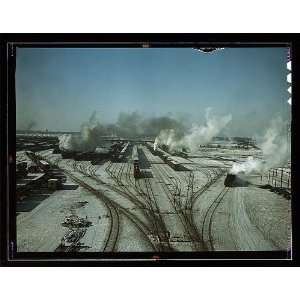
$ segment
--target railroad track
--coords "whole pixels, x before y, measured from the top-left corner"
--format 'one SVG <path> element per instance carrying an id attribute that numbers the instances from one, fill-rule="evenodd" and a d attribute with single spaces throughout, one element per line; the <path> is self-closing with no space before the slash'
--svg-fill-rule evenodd
<path id="1" fill-rule="evenodd" d="M 121 179 L 114 175 L 114 172 L 119 173 L 117 174 L 123 175 L 119 172 L 123 172 L 122 173 L 124 172 L 116 169 L 115 167 L 115 171 L 111 171 L 111 175 L 113 179 L 117 182 L 118 186 L 118 187 L 115 186 L 107 183 L 103 181 L 94 173 L 90 174 L 86 171 L 84 174 L 91 177 L 92 179 L 98 183 L 103 184 L 104 184 L 114 191 L 130 200 L 135 206 L 142 210 L 145 210 L 146 208 L 143 203 L 128 190 L 126 186 L 122 183 Z M 120 168 L 124 169 L 124 165 Z"/>
<path id="2" fill-rule="evenodd" d="M 181 222 L 186 233 L 189 237 L 192 243 L 192 247 L 193 247 L 195 251 L 199 251 L 203 250 L 203 244 L 199 234 L 196 227 L 192 224 L 184 211 L 181 206 L 180 199 L 180 197 L 178 201 L 176 198 L 176 194 L 175 196 L 170 189 L 168 184 L 165 182 L 164 178 L 166 175 L 166 173 L 163 173 L 161 166 L 156 165 L 155 168 L 160 179 L 160 180 L 163 184 L 162 186 L 166 193 L 170 201 Z M 178 190 L 175 186 L 175 191 L 179 191 Z M 171 178 L 169 177 L 167 173 L 167 177 Z"/>
<path id="3" fill-rule="evenodd" d="M 175 198 L 173 202 L 176 210 L 182 215 L 183 222 L 185 223 L 186 230 L 191 238 L 191 239 L 195 241 L 196 245 L 200 245 L 201 248 L 206 248 L 205 244 L 203 240 L 203 236 L 199 234 L 197 226 L 195 225 L 193 213 L 193 207 L 195 202 L 200 196 L 203 193 L 215 182 L 224 174 L 224 170 L 218 171 L 214 169 L 212 170 L 213 176 L 209 170 L 203 169 L 202 168 L 198 170 L 201 171 L 206 175 L 207 179 L 206 184 L 199 189 L 194 192 L 194 175 L 193 171 L 190 172 L 186 181 L 187 185 L 186 197 L 184 205 L 182 205 L 180 197 L 176 202 Z M 170 176 L 165 170 L 165 174 L 164 175 L 171 179 L 171 180 L 175 186 L 175 193 L 180 190 L 177 185 L 179 185 L 178 180 L 176 181 L 174 176 Z M 159 169 L 163 169 L 163 168 L 158 167 Z"/>
<path id="4" fill-rule="evenodd" d="M 147 219 L 151 225 L 152 230 L 154 230 L 154 234 L 157 238 L 160 251 L 173 251 L 168 239 L 167 238 L 167 231 L 164 223 L 160 214 L 159 210 L 152 187 L 149 179 L 145 177 L 145 192 L 140 184 L 140 180 L 135 180 L 132 176 L 133 172 L 132 168 L 132 164 L 128 161 L 117 168 L 112 169 L 110 165 L 110 175 L 117 183 L 121 188 L 127 197 L 133 202 L 143 209 L 144 209 L 144 214 Z M 130 188 L 131 186 L 137 195 L 133 194 Z M 140 197 L 146 202 L 144 203 L 139 200 L 138 195 Z M 167 242 L 167 246 L 165 245 Z"/>
<path id="5" fill-rule="evenodd" d="M 182 202 L 182 199 L 185 193 L 184 189 L 182 186 L 182 179 L 177 177 L 176 172 L 169 173 L 163 166 L 159 164 L 155 164 L 156 171 L 163 185 L 162 186 L 181 222 L 183 226 L 185 231 L 190 238 L 194 249 L 197 251 L 203 250 L 202 242 L 200 236 L 196 227 L 192 221 L 193 221 L 186 213 L 185 209 Z M 188 185 L 186 193 L 186 199 L 188 199 L 192 196 L 193 188 L 193 180 L 192 185 Z M 164 178 L 168 178 L 170 184 L 167 184 Z M 193 178 L 193 171 L 188 174 Z M 172 188 L 169 188 L 171 184 Z"/>
<path id="6" fill-rule="evenodd" d="M 156 233 L 158 237 L 161 244 L 162 248 L 163 249 L 167 251 L 173 251 L 172 247 L 170 244 L 165 223 L 161 215 L 159 207 L 157 203 L 155 194 L 154 194 L 152 186 L 150 181 L 149 178 L 145 178 L 144 180 L 148 198 L 149 199 L 148 203 L 152 213 L 152 218 L 155 225 Z M 154 209 L 152 205 L 152 203 L 154 205 Z M 167 245 L 164 244 L 166 243 Z"/>
<path id="7" fill-rule="evenodd" d="M 188 184 L 186 194 L 186 200 L 183 211 L 181 203 L 182 189 L 180 179 L 175 176 L 171 176 L 162 166 L 157 165 L 159 175 L 163 184 L 164 189 L 180 219 L 196 250 L 203 250 L 203 237 L 206 236 L 208 225 L 208 231 L 211 248 L 213 247 L 211 236 L 211 225 L 213 214 L 217 208 L 213 209 L 212 206 L 216 206 L 217 200 L 214 201 L 206 213 L 202 228 L 202 234 L 201 237 L 193 221 L 192 207 L 194 203 L 199 197 L 217 178 L 219 174 L 215 173 L 214 176 L 206 169 L 206 175 L 208 179 L 206 184 L 198 190 L 194 192 L 194 175 L 191 171 L 187 180 Z M 85 182 L 66 171 L 73 180 L 92 193 L 106 205 L 110 218 L 111 222 L 104 245 L 103 250 L 107 252 L 115 251 L 119 233 L 120 222 L 119 213 L 124 214 L 142 233 L 155 251 L 164 251 L 163 246 L 154 242 L 148 237 L 152 234 L 152 230 L 142 221 L 130 212 L 111 199 L 106 199 L 104 195 Z M 136 181 L 132 180 L 130 163 L 114 164 L 110 161 L 105 169 L 109 173 L 118 186 L 107 185 L 112 189 L 128 198 L 135 204 L 145 208 L 144 204 L 127 188 L 131 186 L 137 190 L 139 195 L 142 189 L 135 185 Z M 145 178 L 146 193 L 143 193 L 147 199 L 148 208 L 144 211 L 149 221 L 158 223 L 153 227 L 159 237 L 159 232 L 166 232 L 166 228 L 160 214 L 158 219 L 155 212 L 159 211 L 152 188 L 150 180 Z M 95 173 L 96 169 L 91 166 L 81 164 L 74 161 L 67 164 L 72 164 L 72 168 L 100 183 L 105 184 Z M 170 189 L 170 185 L 163 179 L 166 175 L 174 188 Z M 159 231 L 158 227 L 164 229 Z M 208 242 L 205 239 L 205 246 Z M 210 214 L 212 216 L 208 222 Z M 163 236 L 160 240 L 164 240 Z M 124 179 L 127 184 L 124 184 Z"/>
<path id="8" fill-rule="evenodd" d="M 188 188 L 184 212 L 185 217 L 190 226 L 195 233 L 196 236 L 197 234 L 198 239 L 202 241 L 202 246 L 205 250 L 207 248 L 204 240 L 203 239 L 203 235 L 200 235 L 197 227 L 194 220 L 193 208 L 196 201 L 205 191 L 223 175 L 224 171 L 223 169 L 219 172 L 215 170 L 213 170 L 214 176 L 212 176 L 210 171 L 202 168 L 198 170 L 205 174 L 207 178 L 207 182 L 199 189 L 195 191 L 194 190 L 194 176 L 193 172 L 191 172 L 188 179 Z M 193 174 L 192 176 L 191 173 Z"/>
<path id="9" fill-rule="evenodd" d="M 192 209 L 191 200 L 193 196 L 194 192 L 194 175 L 193 171 L 190 171 L 188 177 L 186 181 L 187 185 L 186 198 L 184 205 L 184 210 Z"/>
<path id="10" fill-rule="evenodd" d="M 195 192 L 193 192 L 193 173 L 190 171 L 188 182 L 189 182 L 187 192 L 184 212 L 180 211 L 180 206 L 179 208 L 181 191 L 180 184 L 180 180 L 174 176 L 170 176 L 166 170 L 161 170 L 170 180 L 174 189 L 172 192 L 167 185 L 163 180 L 165 187 L 171 195 L 172 200 L 171 201 L 178 213 L 182 215 L 181 220 L 185 223 L 184 227 L 186 228 L 191 239 L 194 243 L 197 241 L 202 240 L 199 235 L 193 220 L 192 207 L 195 201 L 219 176 L 211 176 L 211 173 L 207 170 L 201 169 L 208 179 L 207 183 L 201 188 Z M 157 210 L 157 203 L 156 205 L 156 209 L 152 207 L 154 196 L 155 197 L 150 183 L 150 186 L 147 178 L 145 181 L 147 193 L 144 193 L 142 188 L 135 185 L 136 181 L 133 184 L 130 174 L 131 168 L 130 163 L 124 163 L 119 166 L 110 162 L 106 168 L 106 170 L 116 182 L 120 186 L 122 187 L 122 191 L 112 185 L 111 188 L 129 198 L 139 205 L 143 205 L 127 188 L 123 183 L 122 180 L 125 171 L 125 176 L 128 183 L 137 189 L 138 194 L 143 195 L 147 198 L 147 203 L 149 207 L 147 217 L 154 226 L 156 232 L 163 232 L 163 230 L 159 230 L 157 225 L 154 225 L 157 221 L 155 210 Z M 76 162 L 74 162 L 77 170 L 86 175 L 104 184 L 95 174 L 95 170 L 93 169 L 80 167 L 79 170 Z M 163 222 L 159 220 L 160 227 L 164 227 L 165 232 L 165 226 L 162 226 Z M 175 196 L 179 194 L 179 199 Z M 126 172 L 125 170 L 126 164 L 127 165 Z M 215 175 L 220 175 L 215 172 Z"/>
<path id="11" fill-rule="evenodd" d="M 226 195 L 230 188 L 225 186 L 222 190 L 210 205 L 207 210 L 204 217 L 202 224 L 202 229 L 201 233 L 202 239 L 208 251 L 212 251 L 216 250 L 214 248 L 212 236 L 212 223 L 214 215 L 218 207 L 224 198 L 225 194 Z"/>
<path id="12" fill-rule="evenodd" d="M 131 222 L 135 224 L 135 225 L 143 235 L 149 243 L 154 251 L 160 250 L 153 243 L 149 238 L 149 235 L 151 235 L 150 229 L 140 220 L 133 214 L 127 211 L 128 210 L 112 200 L 107 198 L 103 193 L 101 193 L 89 185 L 85 182 L 70 174 L 70 177 L 79 184 L 88 190 L 92 193 L 99 196 L 104 203 L 112 209 L 109 209 L 110 219 L 115 221 L 110 227 L 109 233 L 105 243 L 103 251 L 108 252 L 114 251 L 108 249 L 115 249 L 119 232 L 119 211 L 127 217 Z"/>
<path id="13" fill-rule="evenodd" d="M 215 177 L 211 176 L 210 171 L 203 168 L 197 168 L 197 170 L 205 174 L 207 178 L 207 180 L 206 184 L 201 187 L 201 188 L 194 192 L 190 200 L 190 209 L 192 210 L 193 207 L 197 199 L 213 184 L 225 173 L 225 171 L 224 169 L 220 169 L 220 173 L 215 170 L 213 170 Z"/>
<path id="14" fill-rule="evenodd" d="M 119 213 L 120 212 L 130 220 L 142 234 L 151 247 L 155 251 L 159 251 L 159 249 L 156 245 L 149 237 L 151 235 L 151 231 L 146 224 L 142 221 L 138 219 L 135 215 L 131 213 L 125 208 L 120 205 L 111 199 L 107 198 L 104 194 L 100 192 L 82 180 L 75 176 L 69 171 L 64 169 L 62 171 L 69 175 L 72 180 L 77 183 L 85 189 L 89 191 L 97 197 L 106 206 L 109 213 L 111 222 L 109 230 L 103 247 L 103 251 L 107 252 L 111 252 L 116 250 L 116 246 L 119 233 L 119 220 L 120 222 Z M 66 163 L 75 170 L 79 170 L 77 162 L 71 160 Z M 97 176 L 93 176 L 84 173 L 85 175 L 90 177 L 95 180 Z"/>
<path id="15" fill-rule="evenodd" d="M 110 218 L 110 227 L 103 246 L 103 252 L 112 252 L 116 250 L 116 248 L 119 232 L 120 223 L 119 220 L 119 215 L 116 206 L 111 203 L 107 197 L 79 178 L 74 176 L 70 171 L 66 170 L 61 170 L 64 172 L 75 182 L 76 182 L 85 189 L 96 196 L 96 198 L 100 200 L 105 206 L 109 214 Z M 77 163 L 75 161 L 71 164 L 74 169 L 78 169 Z M 74 248 L 73 244 L 66 249 L 67 252 Z M 72 162 L 68 161 L 67 165 Z"/>
<path id="16" fill-rule="evenodd" d="M 89 174 L 85 173 L 86 175 L 91 177 L 94 180 L 99 183 L 108 185 L 110 189 L 111 189 L 127 198 L 132 202 L 139 208 L 140 208 L 142 213 L 144 213 L 145 217 L 149 220 L 149 216 L 148 211 L 142 202 L 141 202 L 134 196 L 128 191 L 124 191 L 123 189 L 126 189 L 126 186 L 122 183 L 120 178 L 124 172 L 125 164 L 123 164 L 120 168 L 116 167 L 112 169 L 112 165 L 108 166 L 111 170 L 109 170 L 112 177 L 123 188 L 122 190 L 112 185 L 109 185 L 105 183 L 95 175 L 93 174 Z M 151 244 L 152 248 L 156 250 L 161 250 L 159 246 L 158 247 L 153 245 L 153 244 L 149 239 L 149 235 L 153 234 L 152 233 L 150 229 L 144 222 L 140 220 L 134 215 L 130 213 L 124 208 L 115 203 L 115 205 L 118 205 L 118 209 L 122 211 L 122 213 L 126 215 L 143 233 Z M 112 202 L 112 200 L 109 201 Z"/>
<path id="17" fill-rule="evenodd" d="M 112 161 L 109 161 L 107 167 L 106 165 L 105 171 L 108 173 L 110 173 L 110 168 L 111 168 L 113 164 Z"/>
<path id="18" fill-rule="evenodd" d="M 111 177 L 116 183 L 116 185 L 113 185 L 103 181 L 95 174 L 96 172 L 96 168 L 92 166 L 85 168 L 78 166 L 77 162 L 73 161 L 73 169 L 78 171 L 84 175 L 89 177 L 96 181 L 97 183 L 104 184 L 114 191 L 121 195 L 126 197 L 134 203 L 138 208 L 142 209 L 146 209 L 146 208 L 142 202 L 133 194 L 130 191 L 122 181 L 122 177 L 124 172 L 124 169 L 126 164 L 123 164 L 120 166 L 109 161 L 108 165 L 105 170 Z"/>
<path id="19" fill-rule="evenodd" d="M 168 173 L 165 168 L 161 166 L 157 166 L 157 167 L 163 175 L 161 178 L 166 177 L 171 181 L 171 184 L 173 188 L 173 191 L 171 190 L 167 184 L 166 185 L 171 194 L 172 194 L 174 203 L 179 207 L 176 208 L 181 209 L 181 204 L 180 199 L 182 190 L 180 184 L 181 186 L 181 183 L 179 179 L 174 176 L 176 175 Z"/>
<path id="20" fill-rule="evenodd" d="M 105 206 L 109 214 L 110 220 L 110 227 L 106 238 L 104 244 L 103 248 L 103 252 L 113 252 L 117 250 L 116 246 L 117 244 L 119 234 L 120 224 L 119 214 L 116 206 L 104 195 L 82 180 L 77 177 L 76 177 L 70 172 L 66 170 L 64 170 L 72 180 L 76 182 L 85 189 L 96 196 Z"/>
<path id="21" fill-rule="evenodd" d="M 166 232 L 165 225 L 161 218 L 161 216 L 157 217 L 157 214 L 159 214 L 159 211 L 152 188 L 151 184 L 147 178 L 145 182 L 146 192 L 143 189 L 140 184 L 140 180 L 133 180 L 131 174 L 133 174 L 132 169 L 132 165 L 128 162 L 122 166 L 118 169 L 114 169 L 111 173 L 111 175 L 121 187 L 126 196 L 131 199 L 131 201 L 140 206 L 144 210 L 144 214 L 147 219 L 151 225 L 152 231 L 154 230 L 154 235 L 158 237 L 158 242 L 160 251 L 173 251 L 169 243 L 165 236 Z M 143 203 L 130 191 L 129 186 L 133 188 L 137 195 L 138 195 L 145 201 L 146 205 Z M 123 183 L 121 178 L 125 178 L 126 184 Z M 166 247 L 164 243 L 167 240 L 168 246 Z"/>
<path id="22" fill-rule="evenodd" d="M 135 205 L 139 208 L 145 211 L 146 207 L 132 192 L 131 192 L 127 185 L 123 183 L 122 178 L 125 166 L 125 164 L 124 163 L 118 170 L 116 166 L 113 170 L 110 170 L 110 175 L 117 185 L 116 186 L 110 185 L 109 186 L 110 188 L 126 197 Z M 125 171 L 125 178 L 128 178 L 128 173 L 127 175 Z M 98 180 L 97 177 L 94 177 L 95 180 Z M 125 163 L 128 165 L 129 165 L 129 163 Z"/>
<path id="23" fill-rule="evenodd" d="M 158 238 L 158 246 L 160 251 L 173 251 L 166 234 L 167 230 L 160 214 L 151 185 L 148 178 L 145 179 L 146 194 L 140 184 L 140 180 L 133 180 L 131 174 L 132 167 L 129 161 L 123 164 L 118 168 L 114 168 L 113 170 L 109 170 L 112 177 L 123 190 L 125 190 L 125 195 L 128 197 L 144 209 L 145 215 L 149 221 L 155 233 Z M 145 200 L 147 207 L 129 190 L 128 186 L 131 186 L 135 190 L 137 194 Z M 124 184 L 122 180 L 124 177 L 127 184 Z M 166 248 L 165 243 L 168 243 Z"/>

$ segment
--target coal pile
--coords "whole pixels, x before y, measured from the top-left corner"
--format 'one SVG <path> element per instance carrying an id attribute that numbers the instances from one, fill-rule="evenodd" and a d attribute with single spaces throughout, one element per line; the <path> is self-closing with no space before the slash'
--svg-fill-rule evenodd
<path id="1" fill-rule="evenodd" d="M 81 218 L 75 215 L 69 215 L 71 216 L 66 216 L 63 223 L 62 222 L 62 226 L 76 228 L 84 227 L 88 227 L 91 226 L 92 222 L 91 222 L 86 219 Z"/>
<path id="2" fill-rule="evenodd" d="M 62 250 L 63 247 L 67 247 L 71 250 L 68 251 L 76 251 L 76 247 L 77 248 L 81 246 L 80 240 L 82 239 L 86 232 L 86 228 L 80 228 L 75 230 L 73 229 L 68 230 L 61 240 L 61 244 L 56 251 Z"/>
<path id="3" fill-rule="evenodd" d="M 227 174 L 227 175 L 224 181 L 224 185 L 227 187 L 245 187 L 249 186 L 249 182 L 241 178 L 234 174 Z"/>

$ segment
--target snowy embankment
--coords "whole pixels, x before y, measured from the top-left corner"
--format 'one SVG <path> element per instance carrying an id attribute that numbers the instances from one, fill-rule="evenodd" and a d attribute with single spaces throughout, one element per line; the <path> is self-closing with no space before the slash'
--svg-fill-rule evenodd
<path id="1" fill-rule="evenodd" d="M 269 191 L 256 188 L 250 188 L 244 200 L 245 207 L 250 220 L 256 225 L 259 230 L 281 250 L 287 250 L 290 248 L 291 230 L 291 204 L 289 200 L 284 199 L 284 198 Z"/>

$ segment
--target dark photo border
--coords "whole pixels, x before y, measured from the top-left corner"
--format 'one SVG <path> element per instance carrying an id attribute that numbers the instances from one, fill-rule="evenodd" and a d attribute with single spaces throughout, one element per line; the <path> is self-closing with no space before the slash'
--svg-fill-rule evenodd
<path id="1" fill-rule="evenodd" d="M 300 34 L 0 34 L 1 43 L 0 62 L 1 71 L 0 75 L 1 105 L 0 109 L 1 117 L 1 144 L 0 148 L 1 160 L 0 170 L 1 188 L 1 264 L 5 266 L 176 266 L 299 266 L 299 258 L 297 240 L 299 236 L 299 208 L 297 180 L 298 176 L 297 159 L 299 155 L 297 143 L 300 139 L 297 130 L 297 112 L 300 84 L 300 78 L 299 74 L 300 66 Z M 16 252 L 16 204 L 15 200 L 16 186 L 15 172 L 16 152 L 16 106 L 15 83 L 16 49 L 22 47 L 51 48 L 104 48 L 121 47 L 125 48 L 186 47 L 196 48 L 209 47 L 291 47 L 292 69 L 292 157 L 292 201 L 292 248 L 290 252 L 280 251 L 237 251 L 160 253 L 146 252 L 91 253 L 87 252 L 69 253 L 46 253 Z"/>

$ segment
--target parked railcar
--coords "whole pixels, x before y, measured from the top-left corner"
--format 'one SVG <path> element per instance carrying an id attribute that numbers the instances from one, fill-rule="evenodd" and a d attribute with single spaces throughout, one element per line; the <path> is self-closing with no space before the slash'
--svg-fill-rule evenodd
<path id="1" fill-rule="evenodd" d="M 61 154 L 63 159 L 70 159 L 74 158 L 77 153 L 76 151 L 66 150 L 62 150 Z"/>
<path id="2" fill-rule="evenodd" d="M 28 174 L 29 173 L 36 173 L 40 172 L 40 168 L 39 167 L 35 162 L 31 161 L 32 162 L 28 162 L 27 167 Z"/>
<path id="3" fill-rule="evenodd" d="M 49 163 L 44 160 L 40 160 L 39 163 L 41 167 L 44 171 L 48 171 L 50 168 L 50 167 Z"/>
<path id="4" fill-rule="evenodd" d="M 17 178 L 24 177 L 26 176 L 28 172 L 27 169 L 27 163 L 25 162 L 19 162 L 18 164 L 17 162 L 16 169 L 16 176 Z"/>
<path id="5" fill-rule="evenodd" d="M 139 178 L 140 176 L 140 170 L 139 159 L 138 154 L 137 147 L 136 145 L 133 147 L 132 158 L 134 166 L 134 178 Z"/>
<path id="6" fill-rule="evenodd" d="M 134 176 L 135 178 L 139 178 L 141 173 L 140 171 L 139 162 L 140 161 L 136 160 L 134 162 Z"/>

